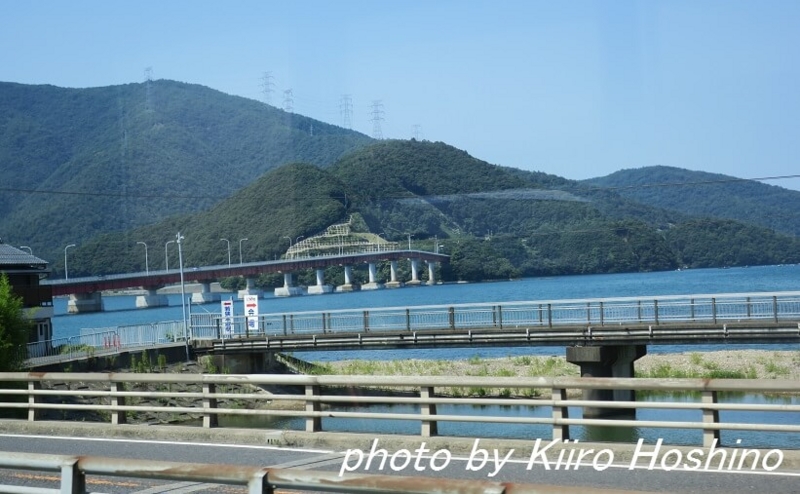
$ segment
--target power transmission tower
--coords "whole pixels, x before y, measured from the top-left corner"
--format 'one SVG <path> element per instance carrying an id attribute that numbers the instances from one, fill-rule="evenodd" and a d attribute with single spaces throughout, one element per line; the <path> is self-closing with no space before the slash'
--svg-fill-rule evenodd
<path id="1" fill-rule="evenodd" d="M 153 71 L 152 67 L 146 67 L 144 71 L 145 79 L 146 98 L 145 105 L 145 111 L 150 112 L 154 111 L 152 104 L 152 75 Z"/>
<path id="2" fill-rule="evenodd" d="M 421 140 L 424 136 L 421 130 L 421 125 L 415 123 L 412 127 L 412 138 L 416 140 Z"/>
<path id="3" fill-rule="evenodd" d="M 352 100 L 351 96 L 346 94 L 341 97 L 340 104 L 340 111 L 342 118 L 342 124 L 343 128 L 352 129 L 352 113 L 353 109 L 352 104 Z"/>
<path id="4" fill-rule="evenodd" d="M 284 91 L 284 101 L 283 99 L 284 110 L 289 113 L 293 113 L 293 94 L 292 89 L 288 89 Z"/>
<path id="5" fill-rule="evenodd" d="M 273 77 L 270 71 L 266 71 L 263 75 L 261 79 L 261 88 L 264 99 L 265 104 L 271 105 L 271 96 L 274 89 L 274 84 L 272 81 Z"/>
<path id="6" fill-rule="evenodd" d="M 384 120 L 383 115 L 384 115 L 383 104 L 381 100 L 374 100 L 372 103 L 371 121 L 373 125 L 372 137 L 377 140 L 382 140 L 383 138 L 381 126 L 380 122 Z"/>

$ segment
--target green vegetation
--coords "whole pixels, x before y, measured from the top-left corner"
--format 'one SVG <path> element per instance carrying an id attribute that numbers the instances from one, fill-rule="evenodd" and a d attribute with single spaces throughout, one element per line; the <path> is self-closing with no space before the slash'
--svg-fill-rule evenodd
<path id="1" fill-rule="evenodd" d="M 309 238 L 333 224 L 353 219 L 356 231 L 405 245 L 411 235 L 414 248 L 433 250 L 440 246 L 451 257 L 436 276 L 445 281 L 474 281 L 536 276 L 669 270 L 681 267 L 718 267 L 800 262 L 799 192 L 748 182 L 722 182 L 720 176 L 663 167 L 626 171 L 589 182 L 576 182 L 552 175 L 488 164 L 444 143 L 410 140 L 373 142 L 366 136 L 198 86 L 168 81 L 153 81 L 154 106 L 146 109 L 143 84 L 81 90 L 0 83 L 0 114 L 7 116 L 0 129 L 0 173 L 18 189 L 42 188 L 71 192 L 44 196 L 10 191 L 0 199 L 0 229 L 6 237 L 23 238 L 41 258 L 53 260 L 55 271 L 61 269 L 61 246 L 74 241 L 80 246 L 70 253 L 70 269 L 77 276 L 145 270 L 141 241 L 153 247 L 162 245 L 179 231 L 185 236 L 183 254 L 186 267 L 228 263 L 228 251 L 220 239 L 249 239 L 241 244 L 243 261 L 277 259 L 290 247 L 286 239 Z M 280 274 L 262 275 L 257 284 L 264 289 L 283 285 Z M 716 183 L 677 187 L 626 187 L 644 184 L 711 181 Z M 342 267 L 331 267 L 325 274 L 330 283 L 342 284 Z M 297 272 L 299 284 L 314 284 L 314 272 Z M 242 288 L 242 278 L 222 280 L 227 289 Z M 167 249 L 170 267 L 177 266 L 177 248 Z M 160 269 L 161 256 L 151 256 L 151 269 Z M 355 283 L 367 277 L 363 268 L 354 272 Z M 379 267 L 381 278 L 388 278 L 388 264 Z"/>
<path id="2" fill-rule="evenodd" d="M 0 273 L 0 372 L 6 372 L 19 370 L 25 357 L 26 346 L 31 328 L 32 322 L 24 316 L 22 299 L 13 293 L 8 277 L 5 273 Z"/>

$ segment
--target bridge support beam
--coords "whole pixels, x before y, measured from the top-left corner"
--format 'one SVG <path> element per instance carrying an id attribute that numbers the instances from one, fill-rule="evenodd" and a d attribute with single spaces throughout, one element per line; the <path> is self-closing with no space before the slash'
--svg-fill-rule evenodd
<path id="1" fill-rule="evenodd" d="M 429 261 L 427 262 L 428 268 L 428 280 L 427 284 L 429 285 L 433 285 L 436 283 L 435 276 L 435 269 L 436 263 L 433 261 Z"/>
<path id="2" fill-rule="evenodd" d="M 242 300 L 248 295 L 255 295 L 260 298 L 262 295 L 262 291 L 255 287 L 255 278 L 246 278 L 246 288 L 238 291 L 237 295 L 238 299 Z"/>
<path id="3" fill-rule="evenodd" d="M 284 286 L 274 289 L 274 297 L 285 297 L 301 295 L 304 293 L 301 287 L 293 286 L 293 277 L 292 273 L 288 272 L 284 274 Z"/>
<path id="4" fill-rule="evenodd" d="M 419 270 L 419 259 L 412 258 L 410 259 L 411 267 L 411 275 L 412 279 L 405 284 L 415 286 L 422 284 L 421 283 L 418 272 Z"/>
<path id="5" fill-rule="evenodd" d="M 323 294 L 332 292 L 333 286 L 324 284 L 324 269 L 316 269 L 316 286 L 308 286 L 308 294 Z"/>
<path id="6" fill-rule="evenodd" d="M 204 280 L 199 282 L 201 287 L 201 291 L 192 293 L 191 298 L 191 302 L 194 303 L 199 304 L 215 302 L 220 300 L 220 295 L 217 293 L 212 293 L 211 288 L 212 281 Z"/>
<path id="7" fill-rule="evenodd" d="M 351 292 L 357 290 L 359 286 L 352 284 L 352 266 L 348 265 L 344 265 L 344 284 L 336 287 L 336 292 Z"/>
<path id="8" fill-rule="evenodd" d="M 397 277 L 398 263 L 395 259 L 390 262 L 390 281 L 384 284 L 386 288 L 398 288 L 403 286 L 402 282 L 398 281 Z"/>
<path id="9" fill-rule="evenodd" d="M 383 285 L 377 282 L 377 270 L 376 263 L 372 262 L 368 264 L 369 282 L 361 287 L 362 290 L 371 290 L 382 289 Z"/>
<path id="10" fill-rule="evenodd" d="M 581 377 L 604 377 L 627 378 L 634 377 L 634 362 L 646 354 L 646 345 L 621 345 L 613 346 L 566 347 L 566 361 L 580 366 Z M 604 401 L 635 401 L 635 393 L 631 390 L 616 390 L 588 389 L 583 392 L 583 400 Z M 603 407 L 583 407 L 583 418 L 599 418 L 603 417 L 622 418 L 635 417 L 635 409 Z"/>
<path id="11" fill-rule="evenodd" d="M 86 293 L 70 294 L 68 301 L 68 313 L 71 314 L 98 312 L 102 312 L 104 308 L 101 292 L 94 292 L 90 293 Z"/>
<path id="12" fill-rule="evenodd" d="M 146 288 L 147 291 L 147 295 L 138 295 L 135 300 L 135 306 L 138 308 L 146 308 L 166 306 L 168 305 L 168 298 L 164 295 L 159 295 L 157 292 L 157 288 Z"/>

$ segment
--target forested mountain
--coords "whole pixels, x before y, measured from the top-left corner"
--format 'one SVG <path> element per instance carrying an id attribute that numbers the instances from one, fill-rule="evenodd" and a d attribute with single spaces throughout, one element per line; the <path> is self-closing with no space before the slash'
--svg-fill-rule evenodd
<path id="1" fill-rule="evenodd" d="M 447 280 L 494 279 L 536 275 L 664 270 L 676 268 L 800 262 L 800 193 L 756 183 L 731 181 L 729 177 L 663 167 L 624 171 L 588 182 L 571 181 L 554 175 L 488 164 L 444 143 L 421 141 L 382 141 L 243 98 L 230 96 L 204 87 L 170 81 L 89 89 L 71 89 L 0 82 L 0 234 L 8 243 L 29 245 L 61 275 L 64 245 L 79 244 L 71 253 L 70 272 L 76 276 L 145 270 L 140 241 L 149 245 L 151 269 L 177 265 L 176 248 L 166 246 L 181 231 L 187 267 L 226 263 L 228 240 L 235 260 L 241 245 L 243 260 L 270 260 L 285 252 L 291 239 L 316 235 L 332 224 L 354 220 L 360 229 L 397 242 L 413 240 L 414 248 L 434 249 L 439 244 L 453 259 L 441 272 Z M 652 183 L 677 183 L 682 185 L 651 187 Z"/>
<path id="2" fill-rule="evenodd" d="M 0 83 L 0 234 L 9 242 L 28 245 L 43 259 L 59 259 L 66 243 L 82 243 L 101 232 L 126 231 L 178 214 L 206 210 L 277 166 L 300 161 L 324 167 L 330 165 L 345 153 L 371 141 L 364 135 L 271 107 L 253 100 L 228 95 L 202 86 L 162 80 L 147 83 L 85 89 L 66 89 L 58 87 Z"/>
<path id="3" fill-rule="evenodd" d="M 700 172 L 665 166 L 653 166 L 643 168 L 622 170 L 607 176 L 588 180 L 583 183 L 596 186 L 612 188 L 616 194 L 648 205 L 683 213 L 692 216 L 730 219 L 764 227 L 794 236 L 800 236 L 800 192 L 758 182 L 741 180 L 725 175 Z"/>
<path id="4" fill-rule="evenodd" d="M 151 226 L 99 238 L 77 250 L 69 271 L 84 269 L 92 273 L 143 270 L 139 241 L 159 246 L 180 231 L 185 237 L 185 257 L 187 266 L 225 263 L 225 246 L 219 239 L 228 238 L 235 244 L 242 237 L 244 260 L 273 259 L 287 250 L 290 238 L 309 237 L 323 231 L 327 226 L 356 217 L 365 230 L 403 244 L 411 237 L 415 248 L 433 249 L 437 242 L 453 260 L 441 270 L 445 280 L 497 279 L 522 276 L 665 270 L 683 266 L 698 267 L 800 262 L 800 241 L 763 228 L 727 220 L 700 219 L 643 205 L 622 197 L 609 190 L 600 190 L 550 175 L 490 165 L 446 144 L 413 141 L 383 141 L 351 152 L 326 169 L 298 163 L 271 170 L 254 183 L 204 213 L 174 217 Z M 160 259 L 150 266 L 164 267 Z"/>

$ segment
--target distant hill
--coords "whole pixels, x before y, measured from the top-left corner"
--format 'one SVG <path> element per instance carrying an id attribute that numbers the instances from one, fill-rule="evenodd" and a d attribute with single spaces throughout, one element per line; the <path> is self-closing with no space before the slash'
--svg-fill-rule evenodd
<path id="1" fill-rule="evenodd" d="M 205 210 L 259 178 L 269 170 L 286 163 L 302 161 L 323 167 L 331 165 L 342 155 L 372 141 L 364 135 L 271 107 L 253 100 L 228 95 L 202 86 L 164 80 L 149 83 L 85 89 L 70 89 L 0 82 L 0 215 L 0 231 L 7 241 L 31 246 L 37 256 L 53 261 L 60 258 L 64 244 L 83 243 L 100 232 L 127 231 L 178 214 Z M 31 189 L 54 193 L 30 193 Z"/>
<path id="2" fill-rule="evenodd" d="M 608 190 L 601 190 L 539 172 L 528 172 L 487 164 L 447 144 L 413 141 L 382 141 L 351 152 L 326 169 L 299 163 L 276 168 L 206 212 L 169 218 L 154 225 L 98 238 L 75 251 L 70 273 L 83 268 L 92 273 L 143 270 L 140 240 L 158 246 L 180 231 L 185 237 L 185 257 L 187 266 L 225 263 L 227 246 L 218 239 L 227 238 L 235 244 L 242 237 L 244 260 L 272 259 L 285 253 L 290 240 L 319 234 L 328 226 L 355 218 L 363 228 L 388 240 L 405 243 L 410 237 L 415 248 L 434 249 L 437 242 L 453 261 L 441 269 L 445 280 L 479 280 L 541 275 L 667 270 L 683 266 L 700 267 L 800 262 L 800 241 L 759 227 L 722 219 L 699 219 L 637 203 Z M 158 259 L 151 267 L 164 265 Z"/>
<path id="3" fill-rule="evenodd" d="M 794 236 L 800 236 L 800 192 L 752 181 L 744 181 L 731 176 L 694 171 L 664 166 L 654 166 L 642 168 L 621 170 L 607 176 L 583 181 L 589 185 L 613 188 L 613 193 L 652 206 L 683 213 L 691 216 L 729 219 L 756 225 Z"/>

